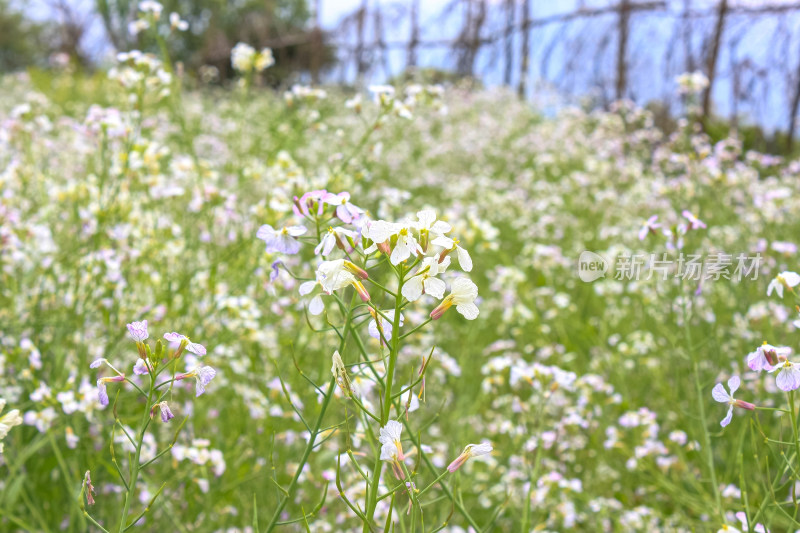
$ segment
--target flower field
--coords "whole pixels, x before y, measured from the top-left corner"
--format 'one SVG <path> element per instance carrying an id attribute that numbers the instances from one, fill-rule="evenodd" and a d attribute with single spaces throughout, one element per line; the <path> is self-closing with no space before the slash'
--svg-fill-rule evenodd
<path id="1" fill-rule="evenodd" d="M 800 163 L 742 149 L 734 138 L 713 143 L 689 117 L 668 134 L 654 127 L 651 114 L 622 101 L 606 112 L 567 108 L 550 117 L 505 92 L 421 85 L 364 89 L 292 87 L 284 93 L 257 88 L 251 75 L 272 65 L 272 55 L 237 46 L 233 63 L 243 76 L 237 87 L 194 86 L 150 54 L 124 53 L 113 70 L 90 77 L 36 73 L 0 78 L 0 470 L 0 531 L 786 531 L 799 529 L 800 448 L 795 392 L 800 386 L 797 253 Z"/>

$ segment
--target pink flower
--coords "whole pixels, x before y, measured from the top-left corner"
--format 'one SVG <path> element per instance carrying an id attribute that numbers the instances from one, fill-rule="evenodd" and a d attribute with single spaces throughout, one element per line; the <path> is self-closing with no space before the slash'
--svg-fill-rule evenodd
<path id="1" fill-rule="evenodd" d="M 324 205 L 322 198 L 329 193 L 324 189 L 307 192 L 299 198 L 295 197 L 294 200 L 293 210 L 296 215 L 312 218 L 310 212 L 310 208 L 317 204 L 317 209 L 316 216 L 323 214 Z"/>

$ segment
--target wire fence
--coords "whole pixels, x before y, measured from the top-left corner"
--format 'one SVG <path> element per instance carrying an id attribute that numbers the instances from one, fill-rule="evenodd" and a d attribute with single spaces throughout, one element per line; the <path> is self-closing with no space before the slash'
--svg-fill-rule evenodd
<path id="1" fill-rule="evenodd" d="M 668 108 L 680 102 L 675 95 L 675 77 L 683 72 L 702 71 L 710 81 L 700 103 L 704 118 L 713 113 L 729 118 L 735 128 L 742 116 L 750 122 L 788 131 L 791 145 L 800 99 L 800 1 L 751 4 L 721 0 L 712 3 L 695 0 L 621 0 L 592 7 L 578 1 L 567 11 L 537 17 L 538 0 L 451 0 L 438 13 L 423 20 L 419 0 L 384 2 L 366 0 L 331 28 L 317 23 L 315 30 L 302 36 L 286 36 L 271 43 L 275 48 L 309 41 L 321 57 L 325 44 L 334 46 L 339 60 L 325 73 L 312 66 L 312 78 L 349 83 L 377 81 L 420 67 L 430 67 L 513 87 L 520 96 L 531 97 L 536 86 L 546 85 L 565 95 L 581 96 L 603 106 L 625 97 L 641 102 L 657 100 Z M 319 21 L 322 0 L 315 0 L 313 7 Z"/>

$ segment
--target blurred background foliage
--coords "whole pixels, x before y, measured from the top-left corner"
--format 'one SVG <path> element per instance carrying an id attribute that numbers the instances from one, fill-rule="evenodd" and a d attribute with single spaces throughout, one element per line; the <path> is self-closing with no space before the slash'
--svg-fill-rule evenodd
<path id="1" fill-rule="evenodd" d="M 609 109 L 614 100 L 630 99 L 651 109 L 661 131 L 675 131 L 677 117 L 686 115 L 686 100 L 676 93 L 675 77 L 682 72 L 703 72 L 710 83 L 698 102 L 703 130 L 715 141 L 734 133 L 747 149 L 784 154 L 797 153 L 794 140 L 800 106 L 800 33 L 794 31 L 800 18 L 800 3 L 780 0 L 746 3 L 723 0 L 567 0 L 542 4 L 531 0 L 348 0 L 162 0 L 164 19 L 174 12 L 189 23 L 189 31 L 165 34 L 171 56 L 190 83 L 194 80 L 224 85 L 235 78 L 229 54 L 237 42 L 272 48 L 277 62 L 256 83 L 280 89 L 298 83 L 336 82 L 341 85 L 424 83 L 469 83 L 475 86 L 505 85 L 514 88 L 520 97 L 535 101 L 537 106 L 576 104 L 588 109 Z M 137 17 L 140 0 L 0 0 L 0 72 L 69 67 L 86 75 L 111 64 L 114 52 L 132 49 L 158 52 L 152 35 L 131 33 L 129 26 Z"/>

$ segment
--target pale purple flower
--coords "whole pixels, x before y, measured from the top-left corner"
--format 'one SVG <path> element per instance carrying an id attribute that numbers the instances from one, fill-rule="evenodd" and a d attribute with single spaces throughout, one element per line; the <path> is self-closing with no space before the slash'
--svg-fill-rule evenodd
<path id="1" fill-rule="evenodd" d="M 639 240 L 644 240 L 650 232 L 655 233 L 657 229 L 661 227 L 661 225 L 657 223 L 658 215 L 653 215 L 647 220 L 640 230 L 638 236 Z"/>
<path id="2" fill-rule="evenodd" d="M 125 377 L 123 374 L 111 377 L 107 377 L 101 378 L 97 380 L 98 396 L 98 400 L 101 405 L 105 406 L 109 404 L 109 398 L 107 392 L 106 383 L 115 382 L 119 382 L 124 381 Z"/>
<path id="3" fill-rule="evenodd" d="M 796 253 L 798 249 L 797 245 L 791 242 L 781 241 L 775 241 L 770 244 L 771 249 L 779 253 L 786 255 L 792 255 Z"/>
<path id="4" fill-rule="evenodd" d="M 107 406 L 109 403 L 109 398 L 107 393 L 107 389 L 105 383 L 102 379 L 97 379 L 98 396 L 98 400 L 100 405 Z"/>
<path id="5" fill-rule="evenodd" d="M 270 282 L 274 282 L 278 277 L 280 272 L 280 266 L 284 263 L 279 259 L 275 261 L 274 261 L 271 266 L 270 278 Z"/>
<path id="6" fill-rule="evenodd" d="M 163 401 L 154 405 L 151 410 L 151 419 L 154 415 L 154 411 L 157 406 L 160 411 L 162 422 L 167 423 L 170 419 L 174 418 L 174 415 L 170 409 L 167 401 Z"/>
<path id="7" fill-rule="evenodd" d="M 144 359 L 139 358 L 136 362 L 133 368 L 134 374 L 139 375 L 146 375 L 150 373 L 148 369 L 149 365 Z"/>
<path id="8" fill-rule="evenodd" d="M 137 321 L 127 324 L 127 328 L 130 336 L 134 341 L 138 342 L 142 342 L 149 337 L 148 328 L 148 324 L 147 320 L 143 320 L 138 322 Z"/>
<path id="9" fill-rule="evenodd" d="M 391 321 L 390 323 L 380 315 L 370 309 L 370 312 L 373 316 L 368 325 L 368 332 L 371 337 L 382 341 L 381 336 L 381 331 L 383 332 L 383 336 L 388 342 L 392 337 L 392 331 L 395 312 L 393 309 L 384 311 L 383 312 Z M 401 327 L 404 323 L 404 318 L 401 312 L 399 319 L 399 324 Z"/>
<path id="10" fill-rule="evenodd" d="M 204 356 L 207 352 L 205 347 L 199 343 L 195 343 L 191 342 L 189 338 L 183 335 L 176 332 L 169 333 L 165 333 L 163 338 L 172 343 L 180 343 L 184 338 L 187 341 L 186 350 L 197 355 Z"/>
<path id="11" fill-rule="evenodd" d="M 195 378 L 196 382 L 196 396 L 198 397 L 204 393 L 206 387 L 216 375 L 216 370 L 208 366 L 201 366 L 189 372 L 181 374 L 175 376 L 175 380 L 181 380 L 189 378 Z"/>
<path id="12" fill-rule="evenodd" d="M 282 253 L 290 255 L 298 253 L 300 249 L 301 243 L 295 238 L 306 233 L 308 229 L 303 226 L 287 226 L 280 229 L 275 229 L 268 224 L 260 226 L 257 232 L 257 238 L 265 241 L 266 245 L 266 252 L 271 253 Z"/>
<path id="13" fill-rule="evenodd" d="M 754 371 L 771 370 L 773 366 L 778 365 L 780 360 L 785 359 L 791 352 L 791 348 L 785 347 L 775 347 L 765 342 L 760 346 L 747 356 L 747 363 L 749 368 Z"/>
<path id="14" fill-rule="evenodd" d="M 781 364 L 775 366 L 768 371 L 771 373 L 778 372 L 776 379 L 776 384 L 779 389 L 787 392 L 800 388 L 800 366 L 797 364 L 787 360 Z"/>
<path id="15" fill-rule="evenodd" d="M 361 216 L 364 210 L 350 203 L 350 194 L 347 192 L 342 192 L 338 194 L 327 193 L 323 196 L 322 200 L 324 203 L 337 206 L 336 209 L 336 216 L 345 223 L 350 223 L 355 219 Z"/>
<path id="16" fill-rule="evenodd" d="M 724 386 L 720 383 L 716 384 L 712 391 L 712 396 L 714 400 L 720 403 L 724 403 L 729 405 L 729 409 L 726 416 L 720 423 L 721 427 L 726 427 L 730 422 L 732 418 L 734 406 L 750 410 L 756 407 L 752 404 L 741 400 L 737 400 L 732 396 L 740 386 L 740 378 L 737 376 L 733 376 L 727 381 L 730 393 L 726 392 Z"/>
<path id="17" fill-rule="evenodd" d="M 689 222 L 689 229 L 693 230 L 702 228 L 703 229 L 707 228 L 706 224 L 698 218 L 693 214 L 687 210 L 683 210 L 682 214 Z"/>

